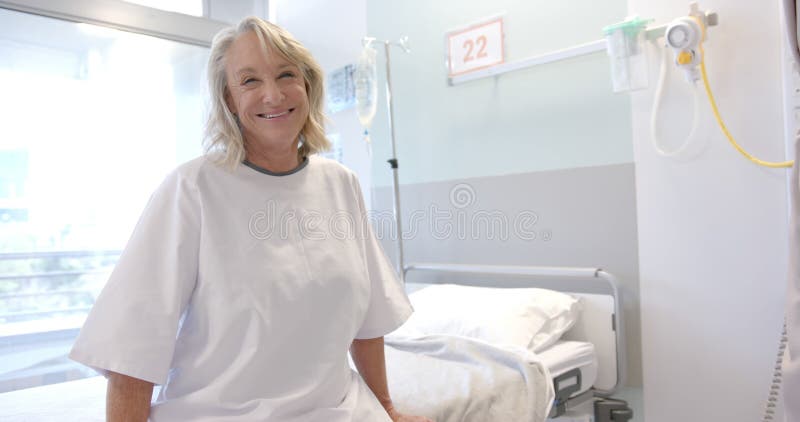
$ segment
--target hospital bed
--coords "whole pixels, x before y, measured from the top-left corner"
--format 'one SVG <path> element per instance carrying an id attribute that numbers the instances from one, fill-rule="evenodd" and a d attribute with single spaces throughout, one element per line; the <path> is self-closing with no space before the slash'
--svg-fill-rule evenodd
<path id="1" fill-rule="evenodd" d="M 632 412 L 625 402 L 610 398 L 625 379 L 625 340 L 620 296 L 615 277 L 601 269 L 509 266 L 482 266 L 447 264 L 415 264 L 407 266 L 404 272 L 424 275 L 424 285 L 458 284 L 468 286 L 488 286 L 505 289 L 536 287 L 566 292 L 581 298 L 582 308 L 578 321 L 554 344 L 535 354 L 456 336 L 430 335 L 416 338 L 386 337 L 387 372 L 393 399 L 398 409 L 434 417 L 439 422 L 539 421 L 568 422 L 598 422 L 629 421 Z M 0 394 L 1 419 L 11 421 L 103 421 L 105 381 L 101 376 L 82 380 Z M 411 288 L 422 284 L 408 283 Z"/>
<path id="2" fill-rule="evenodd" d="M 574 325 L 554 344 L 532 355 L 520 349 L 515 357 L 505 346 L 479 342 L 460 336 L 422 336 L 415 339 L 391 334 L 386 337 L 387 370 L 393 399 L 400 410 L 431 416 L 439 422 L 507 420 L 551 420 L 555 422 L 586 421 L 606 422 L 631 420 L 632 411 L 624 401 L 610 398 L 625 381 L 626 343 L 620 294 L 615 276 L 600 269 L 515 266 L 490 266 L 447 264 L 412 264 L 405 268 L 407 287 L 411 294 L 412 304 L 420 286 L 451 285 L 476 286 L 506 289 L 535 287 L 564 292 L 580 299 L 582 309 Z M 544 395 L 545 391 L 528 391 L 533 383 L 519 379 L 547 377 L 553 388 L 554 396 L 552 403 L 526 403 Z M 525 367 L 538 362 L 548 370 L 543 373 L 525 372 Z M 504 375 L 503 368 L 517 368 L 519 376 Z M 487 367 L 500 369 L 486 376 Z M 410 273 L 416 273 L 414 280 L 409 280 Z M 494 360 L 504 361 L 504 365 L 497 365 Z M 503 303 L 494 301 L 493 306 Z"/>

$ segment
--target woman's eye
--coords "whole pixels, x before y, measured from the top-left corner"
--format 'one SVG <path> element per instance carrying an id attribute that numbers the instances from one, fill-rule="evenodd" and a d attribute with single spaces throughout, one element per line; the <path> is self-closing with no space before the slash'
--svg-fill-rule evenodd
<path id="1" fill-rule="evenodd" d="M 245 85 L 256 81 L 256 79 L 254 78 L 245 78 L 242 82 L 243 85 Z"/>
<path id="2" fill-rule="evenodd" d="M 295 77 L 295 74 L 292 72 L 284 72 L 279 75 L 279 78 L 291 78 Z"/>

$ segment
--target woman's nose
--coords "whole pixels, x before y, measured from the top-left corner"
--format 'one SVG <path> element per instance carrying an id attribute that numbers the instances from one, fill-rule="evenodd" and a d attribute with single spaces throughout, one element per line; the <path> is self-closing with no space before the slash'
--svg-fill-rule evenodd
<path id="1" fill-rule="evenodd" d="M 262 91 L 262 102 L 265 104 L 279 104 L 286 98 L 282 91 L 278 85 L 275 81 L 268 81 L 263 84 Z"/>

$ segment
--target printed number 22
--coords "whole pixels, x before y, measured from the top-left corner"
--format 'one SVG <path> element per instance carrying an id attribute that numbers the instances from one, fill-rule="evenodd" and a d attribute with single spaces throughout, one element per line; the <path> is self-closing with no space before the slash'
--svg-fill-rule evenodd
<path id="1" fill-rule="evenodd" d="M 465 63 L 473 60 L 487 57 L 486 48 L 487 41 L 486 36 L 480 35 L 474 42 L 472 39 L 468 39 L 464 42 L 463 46 L 466 50 L 466 54 L 463 60 Z M 472 55 L 476 43 L 479 48 L 476 56 Z"/>

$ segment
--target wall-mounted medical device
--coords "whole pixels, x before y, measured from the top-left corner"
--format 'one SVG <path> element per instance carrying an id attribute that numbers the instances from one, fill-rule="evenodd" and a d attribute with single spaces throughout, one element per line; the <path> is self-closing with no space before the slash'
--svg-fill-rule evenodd
<path id="1" fill-rule="evenodd" d="M 687 81 L 694 87 L 695 83 L 701 79 L 715 118 L 721 130 L 733 148 L 750 161 L 758 165 L 771 168 L 791 168 L 794 161 L 773 162 L 759 159 L 748 152 L 736 142 L 732 135 L 725 125 L 713 94 L 705 66 L 703 42 L 707 40 L 707 29 L 718 24 L 718 17 L 716 13 L 701 10 L 694 1 L 690 6 L 689 14 L 677 18 L 667 25 L 664 31 L 664 45 L 672 51 L 676 66 L 684 71 Z M 659 103 L 666 79 L 667 62 L 663 62 L 660 80 L 656 91 L 651 122 L 651 133 L 656 151 L 664 156 L 671 157 L 678 155 L 683 151 L 691 140 L 698 120 L 697 101 L 697 92 L 695 96 L 695 110 L 692 131 L 679 149 L 668 152 L 661 148 L 656 127 Z"/>
<path id="2" fill-rule="evenodd" d="M 668 25 L 665 31 L 665 44 L 672 49 L 676 65 L 685 71 L 687 80 L 692 83 L 701 79 L 699 67 L 702 62 L 701 44 L 706 40 L 707 27 L 718 25 L 718 14 L 708 11 L 702 13 L 696 3 L 691 3 L 689 15 L 678 18 Z"/>
<path id="3" fill-rule="evenodd" d="M 664 41 L 657 44 L 664 47 L 659 77 L 655 92 L 650 121 L 651 141 L 656 152 L 665 157 L 677 157 L 683 155 L 688 148 L 695 136 L 698 126 L 700 114 L 699 108 L 701 93 L 695 82 L 701 79 L 702 74 L 700 70 L 703 63 L 703 56 L 702 44 L 707 38 L 707 27 L 717 25 L 718 20 L 717 14 L 709 11 L 702 12 L 696 3 L 691 3 L 689 14 L 673 20 L 664 30 Z M 669 58 L 671 49 L 675 66 L 683 70 L 692 94 L 692 121 L 689 132 L 677 148 L 668 149 L 664 147 L 659 136 L 658 124 L 660 115 L 660 108 L 667 80 L 668 69 L 670 68 Z"/>

